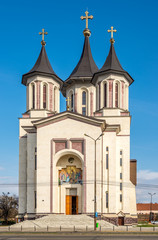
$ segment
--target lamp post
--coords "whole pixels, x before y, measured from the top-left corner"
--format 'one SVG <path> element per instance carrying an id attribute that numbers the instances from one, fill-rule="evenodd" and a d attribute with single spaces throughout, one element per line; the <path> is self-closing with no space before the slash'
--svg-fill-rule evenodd
<path id="1" fill-rule="evenodd" d="M 97 140 L 100 140 L 100 137 L 104 135 L 102 132 L 100 135 L 98 135 L 100 136 L 95 139 L 92 137 L 86 134 L 84 134 L 85 136 L 91 138 L 94 142 L 94 153 L 95 151 L 94 157 L 95 155 L 94 162 L 94 230 L 96 230 L 96 217 L 97 219 L 96 214 L 96 203 L 97 205 L 96 198 L 96 144 Z"/>
<path id="2" fill-rule="evenodd" d="M 149 221 L 152 221 L 152 196 L 156 194 L 156 193 L 151 194 L 153 193 L 147 193 L 151 196 L 150 209 L 150 216 Z"/>

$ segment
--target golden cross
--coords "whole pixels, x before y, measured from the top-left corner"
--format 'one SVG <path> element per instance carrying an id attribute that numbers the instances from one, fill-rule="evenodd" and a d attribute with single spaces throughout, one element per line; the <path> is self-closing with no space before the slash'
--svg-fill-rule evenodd
<path id="1" fill-rule="evenodd" d="M 70 109 L 70 105 L 69 105 L 71 101 L 72 100 L 68 97 L 66 100 L 67 104 L 67 111 L 71 110 Z"/>
<path id="2" fill-rule="evenodd" d="M 92 15 L 88 16 L 89 12 L 87 11 L 85 12 L 86 16 L 82 16 L 80 17 L 82 21 L 83 20 L 86 19 L 86 27 L 88 30 L 88 19 L 91 19 L 92 21 L 93 17 Z"/>
<path id="3" fill-rule="evenodd" d="M 114 31 L 113 26 L 111 26 L 111 30 L 108 30 L 108 32 L 111 32 L 111 39 L 113 39 L 113 32 L 117 32 L 117 30 L 115 30 Z"/>
<path id="4" fill-rule="evenodd" d="M 39 35 L 42 35 L 42 39 L 41 44 L 44 45 L 45 45 L 44 36 L 44 35 L 48 35 L 48 32 L 44 32 L 44 29 L 42 29 L 42 32 L 39 32 Z"/>

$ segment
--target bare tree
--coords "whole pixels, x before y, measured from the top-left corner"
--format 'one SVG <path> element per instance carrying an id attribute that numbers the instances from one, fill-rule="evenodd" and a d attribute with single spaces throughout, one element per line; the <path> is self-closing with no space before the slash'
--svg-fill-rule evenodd
<path id="1" fill-rule="evenodd" d="M 5 222 L 8 223 L 8 218 L 11 217 L 15 217 L 17 213 L 18 202 L 18 198 L 15 196 L 17 195 L 9 196 L 10 194 L 9 192 L 5 194 L 3 191 L 2 196 L 0 196 L 0 209 L 1 217 L 3 217 Z"/>

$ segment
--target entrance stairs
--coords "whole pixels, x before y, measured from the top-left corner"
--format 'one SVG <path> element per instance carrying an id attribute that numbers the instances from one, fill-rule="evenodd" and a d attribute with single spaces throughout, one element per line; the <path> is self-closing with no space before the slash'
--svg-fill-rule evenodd
<path id="1" fill-rule="evenodd" d="M 91 217 L 84 214 L 78 215 L 63 215 L 55 214 L 51 214 L 37 219 L 35 220 L 26 220 L 26 221 L 15 224 L 14 227 L 20 228 L 22 226 L 23 230 L 25 228 L 33 228 L 35 227 L 37 229 L 48 228 L 52 229 L 51 228 L 59 230 L 59 229 L 63 230 L 65 229 L 69 229 L 73 230 L 75 225 L 76 230 L 80 229 L 81 230 L 86 230 L 86 226 L 88 230 L 95 228 L 94 227 L 94 219 Z M 110 228 L 110 230 L 113 226 L 113 224 L 109 223 L 104 220 L 99 220 L 97 221 L 99 224 L 99 228 L 101 225 L 101 228 Z"/>

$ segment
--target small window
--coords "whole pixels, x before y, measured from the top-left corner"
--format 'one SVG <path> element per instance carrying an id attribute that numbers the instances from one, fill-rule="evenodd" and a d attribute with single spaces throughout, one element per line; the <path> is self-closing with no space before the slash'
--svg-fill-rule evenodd
<path id="1" fill-rule="evenodd" d="M 109 150 L 107 146 L 106 149 L 107 152 Z"/>
<path id="2" fill-rule="evenodd" d="M 107 107 L 107 83 L 105 83 L 104 86 L 104 107 Z"/>
<path id="3" fill-rule="evenodd" d="M 122 183 L 120 183 L 120 191 L 122 191 Z"/>
<path id="4" fill-rule="evenodd" d="M 82 114 L 85 115 L 86 115 L 86 107 L 82 107 Z"/>
<path id="5" fill-rule="evenodd" d="M 122 194 L 120 194 L 120 202 L 122 202 Z"/>
<path id="6" fill-rule="evenodd" d="M 120 155 L 122 155 L 122 149 L 120 152 Z"/>
<path id="7" fill-rule="evenodd" d="M 34 200 L 35 210 L 37 207 L 37 194 L 35 190 L 34 192 Z"/>
<path id="8" fill-rule="evenodd" d="M 35 155 L 35 170 L 37 170 L 37 155 Z"/>
<path id="9" fill-rule="evenodd" d="M 35 154 L 37 151 L 37 147 L 35 147 Z"/>
<path id="10" fill-rule="evenodd" d="M 120 179 L 122 179 L 122 173 L 120 173 Z"/>
<path id="11" fill-rule="evenodd" d="M 73 111 L 73 94 L 71 94 L 71 111 Z"/>
<path id="12" fill-rule="evenodd" d="M 35 109 L 35 85 L 33 83 L 32 88 L 32 108 Z"/>
<path id="13" fill-rule="evenodd" d="M 120 166 L 122 166 L 122 158 L 120 158 Z"/>
<path id="14" fill-rule="evenodd" d="M 43 88 L 43 108 L 46 109 L 46 85 L 44 85 Z"/>
<path id="15" fill-rule="evenodd" d="M 108 169 L 108 164 L 109 158 L 108 154 L 106 154 L 106 169 Z"/>
<path id="16" fill-rule="evenodd" d="M 86 105 L 86 92 L 84 90 L 82 93 L 82 105 Z"/>
<path id="17" fill-rule="evenodd" d="M 106 208 L 108 208 L 108 192 L 106 192 Z"/>

